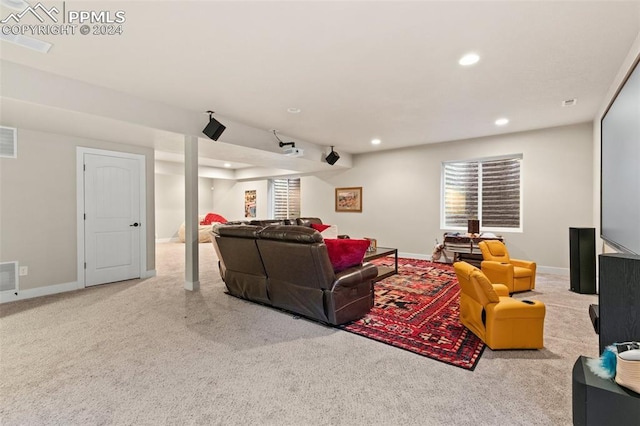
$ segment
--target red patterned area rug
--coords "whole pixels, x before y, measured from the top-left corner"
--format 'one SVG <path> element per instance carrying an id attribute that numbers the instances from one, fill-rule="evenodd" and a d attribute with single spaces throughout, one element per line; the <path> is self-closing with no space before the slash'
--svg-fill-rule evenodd
<path id="1" fill-rule="evenodd" d="M 459 290 L 453 266 L 423 260 L 400 258 L 398 262 L 398 274 L 375 283 L 375 305 L 366 317 L 340 327 L 345 330 L 446 363 L 469 370 L 474 370 L 485 346 L 481 340 L 459 322 Z M 387 258 L 372 262 L 392 266 Z"/>

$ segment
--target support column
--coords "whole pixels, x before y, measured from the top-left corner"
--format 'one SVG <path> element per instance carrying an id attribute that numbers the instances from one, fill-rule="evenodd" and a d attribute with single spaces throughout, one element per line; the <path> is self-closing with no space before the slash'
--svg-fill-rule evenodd
<path id="1" fill-rule="evenodd" d="M 196 291 L 200 289 L 199 274 L 199 261 L 198 210 L 198 138 L 194 136 L 185 135 L 184 145 L 185 157 L 185 249 L 185 280 L 184 289 L 192 291 Z"/>

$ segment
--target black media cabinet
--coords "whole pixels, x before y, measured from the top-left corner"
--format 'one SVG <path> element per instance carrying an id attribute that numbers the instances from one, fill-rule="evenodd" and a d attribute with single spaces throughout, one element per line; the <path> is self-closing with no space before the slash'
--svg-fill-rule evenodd
<path id="1" fill-rule="evenodd" d="M 588 358 L 580 356 L 573 366 L 572 381 L 573 424 L 577 426 L 588 425 L 594 425 L 637 426 L 640 418 L 640 394 L 620 386 L 611 379 L 603 379 L 592 373 L 586 364 Z"/>
<path id="2" fill-rule="evenodd" d="M 600 254 L 599 259 L 599 278 L 598 305 L 589 305 L 589 314 L 595 331 L 599 336 L 599 353 L 602 354 L 605 348 L 611 344 L 629 341 L 640 341 L 640 256 L 618 253 L 613 254 Z M 614 380 L 603 379 L 592 373 L 586 364 L 587 358 L 580 356 L 574 365 L 572 379 L 573 425 L 611 425 L 620 426 L 631 425 L 638 426 L 640 417 L 640 395 L 616 384 Z"/>

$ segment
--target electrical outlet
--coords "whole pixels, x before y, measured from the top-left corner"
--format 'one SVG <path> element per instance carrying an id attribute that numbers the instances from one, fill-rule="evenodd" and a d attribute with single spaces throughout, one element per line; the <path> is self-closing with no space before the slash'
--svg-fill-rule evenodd
<path id="1" fill-rule="evenodd" d="M 28 267 L 26 266 L 21 266 L 19 269 L 19 274 L 20 276 L 24 276 L 28 275 Z"/>

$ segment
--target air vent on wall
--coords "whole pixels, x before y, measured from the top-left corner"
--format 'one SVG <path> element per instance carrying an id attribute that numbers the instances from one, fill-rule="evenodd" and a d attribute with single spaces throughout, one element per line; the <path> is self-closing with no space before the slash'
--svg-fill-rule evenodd
<path id="1" fill-rule="evenodd" d="M 17 158 L 17 129 L 15 128 L 0 126 L 0 157 L 13 158 Z"/>
<path id="2" fill-rule="evenodd" d="M 562 102 L 562 106 L 565 107 L 573 106 L 577 103 L 577 99 L 573 98 L 575 99 L 569 99 L 565 100 Z"/>
<path id="3" fill-rule="evenodd" d="M 14 261 L 15 262 L 6 262 L 0 263 L 0 292 L 7 291 L 17 291 L 18 287 L 18 262 Z"/>

